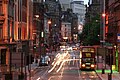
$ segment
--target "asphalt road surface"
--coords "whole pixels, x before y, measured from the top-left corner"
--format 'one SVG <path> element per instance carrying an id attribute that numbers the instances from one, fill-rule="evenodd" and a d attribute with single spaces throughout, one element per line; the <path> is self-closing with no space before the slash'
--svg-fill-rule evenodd
<path id="1" fill-rule="evenodd" d="M 66 53 L 63 55 L 64 54 L 59 54 L 59 57 L 56 57 L 55 61 L 54 59 L 54 64 L 50 66 L 46 67 L 42 69 L 41 70 L 40 72 L 36 74 L 32 80 L 102 80 L 100 79 L 99 78 L 95 71 L 81 71 L 79 68 L 79 59 L 78 55 L 79 56 L 78 52 L 73 52 L 71 53 Z"/>

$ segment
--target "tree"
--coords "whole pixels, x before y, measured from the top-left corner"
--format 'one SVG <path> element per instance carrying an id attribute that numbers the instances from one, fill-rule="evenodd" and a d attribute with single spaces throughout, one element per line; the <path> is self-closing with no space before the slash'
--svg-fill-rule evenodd
<path id="1" fill-rule="evenodd" d="M 85 45 L 99 45 L 100 43 L 99 36 L 98 36 L 100 33 L 100 22 L 99 24 L 100 20 L 100 15 L 97 15 L 97 14 L 91 18 L 90 22 L 86 23 L 84 27 L 83 26 L 83 31 L 79 36 L 80 39 L 84 46 Z"/>

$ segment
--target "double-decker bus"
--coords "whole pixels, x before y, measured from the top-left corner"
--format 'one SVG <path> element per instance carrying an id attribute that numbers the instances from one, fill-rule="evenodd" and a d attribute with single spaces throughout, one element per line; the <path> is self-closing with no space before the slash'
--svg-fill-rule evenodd
<path id="1" fill-rule="evenodd" d="M 86 69 L 94 70 L 96 66 L 96 62 L 95 58 L 96 54 L 96 50 L 95 47 L 91 46 L 81 46 L 80 49 L 80 68 L 81 70 Z"/>

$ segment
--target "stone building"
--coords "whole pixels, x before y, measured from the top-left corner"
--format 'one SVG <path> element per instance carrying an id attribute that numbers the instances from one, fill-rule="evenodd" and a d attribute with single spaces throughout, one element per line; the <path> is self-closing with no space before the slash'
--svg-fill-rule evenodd
<path id="1" fill-rule="evenodd" d="M 6 79 L 7 78 L 14 80 L 15 76 L 14 78 L 14 74 L 12 78 L 13 71 L 17 71 L 16 70 L 15 68 L 19 68 L 24 66 L 28 63 L 27 62 L 25 59 L 26 57 L 31 55 L 32 53 L 32 21 L 32 4 L 32 0 L 0 0 L 0 70 L 2 74 L 1 78 L 2 77 Z M 21 68 L 21 73 L 23 72 Z M 5 77 L 3 76 L 4 74 L 5 76 Z M 8 75 L 5 75 L 6 74 Z M 11 76 L 8 76 L 9 75 Z"/>

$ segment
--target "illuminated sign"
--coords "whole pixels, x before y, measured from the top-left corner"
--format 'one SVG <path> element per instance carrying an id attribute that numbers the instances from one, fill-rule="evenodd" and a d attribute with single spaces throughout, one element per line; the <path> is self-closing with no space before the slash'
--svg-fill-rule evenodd
<path id="1" fill-rule="evenodd" d="M 91 53 L 85 53 L 85 57 L 91 57 Z"/>
<path id="2" fill-rule="evenodd" d="M 93 48 L 84 48 L 83 47 L 82 52 L 95 52 L 95 49 Z"/>

